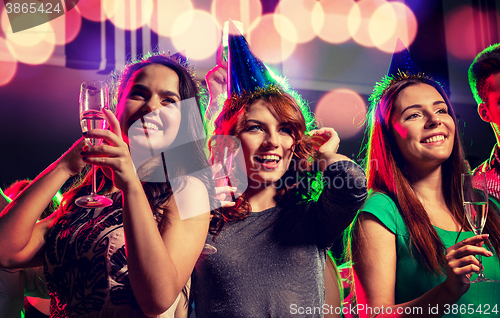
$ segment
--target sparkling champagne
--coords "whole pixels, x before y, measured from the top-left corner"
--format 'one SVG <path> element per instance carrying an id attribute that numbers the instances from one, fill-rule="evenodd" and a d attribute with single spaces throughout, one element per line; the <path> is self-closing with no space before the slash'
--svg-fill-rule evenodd
<path id="1" fill-rule="evenodd" d="M 81 113 L 80 119 L 83 133 L 93 129 L 105 129 L 107 124 L 106 116 L 103 112 L 95 110 L 89 110 Z M 92 146 L 96 146 L 101 143 L 102 139 L 98 138 L 86 138 L 87 143 L 88 143 Z"/>
<path id="2" fill-rule="evenodd" d="M 488 206 L 487 202 L 463 202 L 465 213 L 471 226 L 473 230 L 476 235 L 481 234 L 485 224 L 487 217 L 487 212 Z"/>

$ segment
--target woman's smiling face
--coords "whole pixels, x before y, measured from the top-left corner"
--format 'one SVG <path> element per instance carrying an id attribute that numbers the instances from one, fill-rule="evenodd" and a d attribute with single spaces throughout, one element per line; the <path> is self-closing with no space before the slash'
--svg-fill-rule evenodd
<path id="1" fill-rule="evenodd" d="M 293 154 L 294 144 L 294 140 L 291 134 L 290 124 L 281 120 L 276 113 L 272 112 L 273 106 L 264 100 L 258 100 L 250 106 L 246 115 L 243 119 L 244 125 L 239 137 L 243 151 L 243 156 L 249 183 L 249 187 L 258 187 L 274 183 L 284 175 L 288 168 Z M 237 156 L 238 160 L 242 160 L 241 156 Z"/>
<path id="2" fill-rule="evenodd" d="M 137 70 L 131 77 L 126 87 L 118 107 L 118 115 L 123 137 L 130 147 L 139 151 L 148 151 L 155 149 L 156 153 L 163 151 L 169 147 L 175 139 L 179 130 L 181 119 L 179 84 L 179 77 L 172 69 L 160 64 L 151 64 Z"/>
<path id="3" fill-rule="evenodd" d="M 431 165 L 439 165 L 449 158 L 453 150 L 455 131 L 455 123 L 449 112 L 448 107 L 444 99 L 438 91 L 429 84 L 419 83 L 405 88 L 399 93 L 394 102 L 394 109 L 391 118 L 391 132 L 395 138 L 396 142 L 401 153 L 406 162 L 414 168 L 420 168 Z"/>

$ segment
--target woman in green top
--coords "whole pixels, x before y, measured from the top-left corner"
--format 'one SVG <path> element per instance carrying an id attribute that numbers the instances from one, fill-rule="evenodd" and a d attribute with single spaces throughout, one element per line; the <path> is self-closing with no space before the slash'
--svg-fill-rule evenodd
<path id="1" fill-rule="evenodd" d="M 371 194 L 358 216 L 351 232 L 351 254 L 355 276 L 355 285 L 358 303 L 357 312 L 361 317 L 383 317 L 387 316 L 416 317 L 473 317 L 485 315 L 489 317 L 500 317 L 500 283 L 468 284 L 470 277 L 479 271 L 479 263 L 475 256 L 482 254 L 486 277 L 500 281 L 500 268 L 498 260 L 500 245 L 500 221 L 498 215 L 490 213 L 482 236 L 474 236 L 466 220 L 462 206 L 460 174 L 465 171 L 463 154 L 456 126 L 456 119 L 448 99 L 440 85 L 420 72 L 397 69 L 375 87 L 368 122 L 367 163 L 367 181 Z"/>

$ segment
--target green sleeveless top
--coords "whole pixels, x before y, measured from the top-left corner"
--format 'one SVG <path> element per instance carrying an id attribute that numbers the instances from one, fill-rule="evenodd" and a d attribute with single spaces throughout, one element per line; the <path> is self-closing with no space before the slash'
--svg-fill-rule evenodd
<path id="1" fill-rule="evenodd" d="M 408 230 L 394 201 L 388 196 L 379 192 L 375 192 L 369 197 L 361 210 L 372 214 L 384 224 L 396 237 L 397 262 L 396 273 L 395 300 L 396 304 L 404 303 L 417 298 L 446 279 L 445 275 L 432 274 L 425 270 L 418 252 L 411 246 Z M 457 303 L 443 306 L 446 314 L 442 317 L 500 317 L 500 282 L 495 283 L 480 283 L 472 284 L 468 291 L 461 297 Z M 444 245 L 447 248 L 464 239 L 474 236 L 472 231 L 464 232 L 447 231 L 434 226 Z M 500 266 L 497 256 L 483 257 L 484 274 L 488 278 L 500 281 Z M 423 316 L 428 315 L 431 308 L 421 308 Z M 475 279 L 478 275 L 474 274 L 471 279 Z"/>

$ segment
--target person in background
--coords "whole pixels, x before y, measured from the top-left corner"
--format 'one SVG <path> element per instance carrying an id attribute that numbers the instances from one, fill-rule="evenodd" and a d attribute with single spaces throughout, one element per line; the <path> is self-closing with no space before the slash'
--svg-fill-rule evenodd
<path id="1" fill-rule="evenodd" d="M 470 66 L 468 72 L 469 82 L 473 95 L 478 106 L 477 110 L 479 115 L 483 121 L 490 123 L 494 133 L 497 142 L 493 148 L 490 158 L 477 167 L 476 169 L 486 173 L 489 194 L 493 196 L 498 200 L 500 199 L 500 105 L 500 44 L 493 44 L 488 47 L 478 54 Z"/>
<path id="2" fill-rule="evenodd" d="M 500 283 L 470 284 L 469 279 L 481 269 L 475 255 L 482 255 L 485 276 L 494 280 L 500 280 L 500 218 L 494 213 L 489 213 L 483 234 L 475 236 L 467 221 L 462 203 L 461 176 L 466 170 L 463 153 L 453 109 L 443 89 L 438 83 L 421 72 L 405 47 L 399 42 L 387 76 L 376 85 L 372 95 L 367 128 L 367 176 L 370 195 L 353 224 L 351 235 L 351 247 L 347 250 L 353 263 L 357 305 L 365 310 L 358 310 L 359 317 L 441 317 L 475 317 L 485 313 L 484 309 L 492 310 L 487 316 L 500 317 L 497 305 L 500 292 Z"/>

